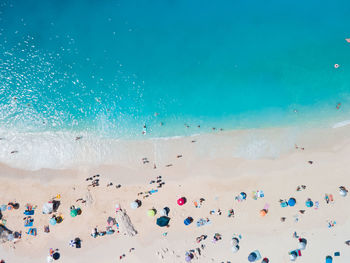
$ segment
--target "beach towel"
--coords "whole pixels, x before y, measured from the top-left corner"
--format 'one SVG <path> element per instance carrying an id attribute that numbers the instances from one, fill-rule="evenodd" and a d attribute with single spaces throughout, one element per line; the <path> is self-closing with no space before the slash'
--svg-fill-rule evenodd
<path id="1" fill-rule="evenodd" d="M 27 210 L 23 213 L 26 215 L 34 215 L 34 210 Z"/>
<path id="2" fill-rule="evenodd" d="M 256 200 L 259 198 L 263 198 L 264 196 L 264 192 L 261 190 L 256 190 L 258 191 L 253 191 L 253 199 Z"/>
<path id="3" fill-rule="evenodd" d="M 195 208 L 199 208 L 202 206 L 197 202 L 199 201 L 194 201 L 194 204 Z"/>
<path id="4" fill-rule="evenodd" d="M 208 220 L 202 218 L 200 219 L 196 222 L 197 227 L 199 227 L 210 224 L 211 222 L 208 218 Z"/>
<path id="5" fill-rule="evenodd" d="M 300 249 L 295 249 L 297 250 L 290 251 L 289 254 L 292 254 L 294 251 L 297 255 L 298 256 L 302 256 Z"/>
<path id="6" fill-rule="evenodd" d="M 315 203 L 315 207 L 314 207 L 316 211 L 319 207 L 319 202 L 317 200 Z"/>
<path id="7" fill-rule="evenodd" d="M 29 229 L 27 233 L 28 234 L 34 236 L 38 235 L 37 234 L 37 229 L 35 228 L 29 228 Z"/>
<path id="8" fill-rule="evenodd" d="M 25 220 L 25 224 L 24 225 L 25 227 L 29 227 L 33 226 L 33 221 L 35 220 L 30 219 L 29 220 Z"/>

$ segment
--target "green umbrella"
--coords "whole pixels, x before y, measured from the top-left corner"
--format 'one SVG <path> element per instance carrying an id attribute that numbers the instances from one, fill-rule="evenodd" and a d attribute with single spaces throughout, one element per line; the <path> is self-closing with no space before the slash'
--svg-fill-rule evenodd
<path id="1" fill-rule="evenodd" d="M 147 216 L 154 217 L 156 213 L 155 209 L 149 209 L 147 213 L 149 215 Z"/>
<path id="2" fill-rule="evenodd" d="M 78 209 L 71 209 L 70 213 L 71 217 L 76 217 L 78 213 L 77 210 Z"/>

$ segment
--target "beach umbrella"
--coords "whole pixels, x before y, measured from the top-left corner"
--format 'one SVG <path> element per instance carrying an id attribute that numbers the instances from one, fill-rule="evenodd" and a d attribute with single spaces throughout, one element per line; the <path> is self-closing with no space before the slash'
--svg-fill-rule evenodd
<path id="1" fill-rule="evenodd" d="M 267 213 L 267 210 L 266 209 L 262 209 L 260 212 L 260 214 L 263 218 Z"/>
<path id="2" fill-rule="evenodd" d="M 161 216 L 163 217 L 158 218 L 156 224 L 161 227 L 163 227 L 167 226 L 170 220 L 170 218 L 165 216 Z"/>
<path id="3" fill-rule="evenodd" d="M 328 255 L 326 258 L 326 263 L 332 263 L 333 261 L 332 257 Z"/>
<path id="4" fill-rule="evenodd" d="M 261 263 L 269 263 L 269 259 L 268 258 L 264 258 Z"/>
<path id="5" fill-rule="evenodd" d="M 159 212 L 160 215 L 163 216 L 167 216 L 167 211 L 165 209 L 161 209 Z"/>
<path id="6" fill-rule="evenodd" d="M 7 205 L 1 205 L 0 208 L 1 211 L 5 211 L 7 209 Z"/>
<path id="7" fill-rule="evenodd" d="M 63 221 L 63 217 L 60 215 L 56 217 L 56 221 L 58 224 L 62 222 Z"/>
<path id="8" fill-rule="evenodd" d="M 57 222 L 55 218 L 54 217 L 50 219 L 50 224 L 52 225 L 56 225 Z"/>
<path id="9" fill-rule="evenodd" d="M 237 245 L 235 246 L 233 246 L 232 249 L 233 253 L 239 252 L 238 251 L 240 247 Z"/>
<path id="10" fill-rule="evenodd" d="M 60 254 L 58 252 L 54 252 L 56 253 L 53 253 L 52 257 L 54 260 L 58 260 L 60 258 Z"/>
<path id="11" fill-rule="evenodd" d="M 190 262 L 191 261 L 193 257 L 189 256 L 192 254 L 190 254 L 186 256 L 185 259 L 186 262 Z"/>
<path id="12" fill-rule="evenodd" d="M 132 209 L 137 209 L 139 206 L 137 202 L 135 201 L 131 203 L 130 206 Z"/>
<path id="13" fill-rule="evenodd" d="M 148 216 L 150 217 L 154 217 L 156 213 L 156 210 L 154 209 L 149 209 L 147 213 Z"/>
<path id="14" fill-rule="evenodd" d="M 288 201 L 288 205 L 293 207 L 294 205 L 295 207 L 296 202 L 295 198 L 290 198 Z"/>
<path id="15" fill-rule="evenodd" d="M 306 206 L 309 207 L 313 207 L 313 203 L 309 198 L 305 203 Z"/>
<path id="16" fill-rule="evenodd" d="M 187 225 L 191 224 L 193 222 L 193 218 L 191 217 L 189 217 L 184 220 L 184 224 Z"/>
<path id="17" fill-rule="evenodd" d="M 74 247 L 75 245 L 75 244 L 74 240 L 70 240 L 69 245 L 70 247 Z"/>
<path id="18" fill-rule="evenodd" d="M 53 212 L 53 202 L 48 202 L 44 204 L 42 208 L 42 213 L 45 214 L 49 214 Z"/>
<path id="19" fill-rule="evenodd" d="M 290 259 L 291 261 L 295 261 L 296 260 L 298 255 L 297 254 L 295 251 L 292 251 L 290 254 Z"/>
<path id="20" fill-rule="evenodd" d="M 302 238 L 300 239 L 299 240 L 299 247 L 298 245 L 299 249 L 304 250 L 306 247 L 307 242 L 306 239 Z"/>
<path id="21" fill-rule="evenodd" d="M 232 238 L 231 243 L 232 246 L 237 246 L 239 242 L 238 238 L 234 238 L 236 237 Z"/>
<path id="22" fill-rule="evenodd" d="M 180 206 L 184 205 L 186 202 L 186 198 L 182 197 L 177 200 L 177 204 Z"/>
<path id="23" fill-rule="evenodd" d="M 78 213 L 77 209 L 71 209 L 70 212 L 71 217 L 76 217 Z"/>
<path id="24" fill-rule="evenodd" d="M 241 192 L 240 195 L 241 199 L 245 200 L 247 195 L 245 194 L 247 193 Z"/>
<path id="25" fill-rule="evenodd" d="M 339 194 L 344 197 L 347 195 L 347 191 L 346 190 L 342 188 L 341 190 L 340 188 Z"/>
<path id="26" fill-rule="evenodd" d="M 254 252 L 253 252 L 249 254 L 248 259 L 249 262 L 255 262 L 255 261 L 257 258 L 257 254 Z"/>
<path id="27" fill-rule="evenodd" d="M 160 215 L 163 216 L 168 216 L 168 215 L 170 211 L 171 210 L 167 207 L 165 207 L 160 211 Z"/>

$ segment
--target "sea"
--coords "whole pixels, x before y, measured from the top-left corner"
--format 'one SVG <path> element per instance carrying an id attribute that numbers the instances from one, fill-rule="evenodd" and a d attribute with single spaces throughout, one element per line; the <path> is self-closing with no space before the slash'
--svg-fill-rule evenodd
<path id="1" fill-rule="evenodd" d="M 105 151 L 109 140 L 150 140 L 233 130 L 251 130 L 279 127 L 304 128 L 313 127 L 339 127 L 350 124 L 350 39 L 350 1 L 346 0 L 283 0 L 150 0 L 0 0 L 0 163 L 33 169 L 65 167 L 67 163 L 82 162 L 76 148 L 76 139 L 93 141 L 95 152 Z"/>

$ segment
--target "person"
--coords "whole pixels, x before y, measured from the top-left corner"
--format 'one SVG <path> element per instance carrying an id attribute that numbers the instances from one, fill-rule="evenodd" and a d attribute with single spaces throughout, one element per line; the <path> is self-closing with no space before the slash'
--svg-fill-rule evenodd
<path id="1" fill-rule="evenodd" d="M 147 130 L 146 125 L 147 124 L 144 124 L 142 134 L 145 135 L 146 135 Z"/>
<path id="2" fill-rule="evenodd" d="M 98 234 L 97 228 L 94 228 L 91 234 L 92 237 L 96 238 L 99 233 Z"/>

